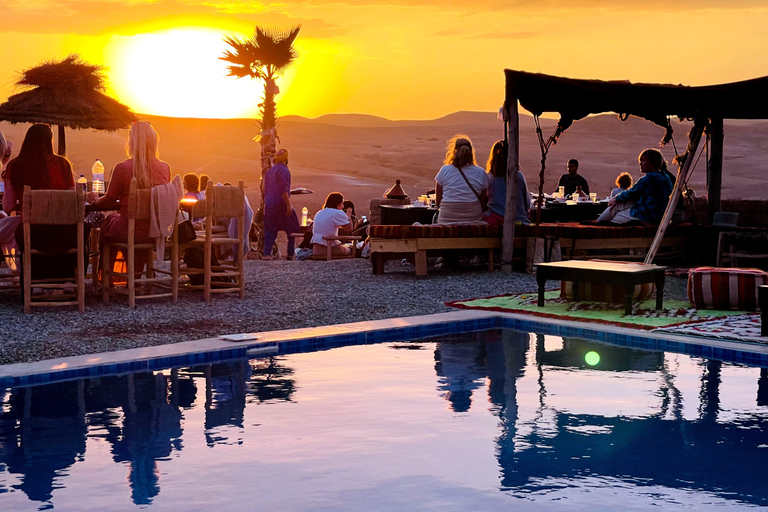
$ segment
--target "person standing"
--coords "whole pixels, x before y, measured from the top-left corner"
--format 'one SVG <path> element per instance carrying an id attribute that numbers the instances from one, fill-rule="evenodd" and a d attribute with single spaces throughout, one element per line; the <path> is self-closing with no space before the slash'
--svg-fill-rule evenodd
<path id="1" fill-rule="evenodd" d="M 565 196 L 569 196 L 576 192 L 578 187 L 588 196 L 590 192 L 589 189 L 589 185 L 586 179 L 578 173 L 579 163 L 577 159 L 570 159 L 567 163 L 567 173 L 562 175 L 558 183 L 558 187 L 563 186 Z"/>
<path id="2" fill-rule="evenodd" d="M 279 149 L 274 156 L 275 163 L 264 175 L 264 244 L 262 258 L 266 260 L 272 259 L 272 248 L 280 231 L 285 232 L 288 238 L 287 259 L 293 259 L 295 240 L 289 235 L 301 231 L 297 215 L 291 204 L 290 198 L 291 176 L 288 166 L 289 151 L 285 149 Z"/>

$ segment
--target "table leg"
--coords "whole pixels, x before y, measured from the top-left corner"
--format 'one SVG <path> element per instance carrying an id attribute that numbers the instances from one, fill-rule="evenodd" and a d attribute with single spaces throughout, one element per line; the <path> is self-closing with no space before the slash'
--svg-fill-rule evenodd
<path id="1" fill-rule="evenodd" d="M 580 296 L 579 289 L 580 291 L 580 286 L 579 282 L 573 280 L 572 285 L 572 301 L 575 303 L 579 301 L 580 300 Z"/>
<path id="2" fill-rule="evenodd" d="M 544 307 L 544 298 L 546 278 L 544 278 L 537 272 L 538 292 L 538 304 L 537 302 L 538 307 Z"/>
<path id="3" fill-rule="evenodd" d="M 663 307 L 663 298 L 665 282 L 665 275 L 662 274 L 658 279 L 657 277 L 656 286 L 656 310 L 661 310 Z"/>
<path id="4" fill-rule="evenodd" d="M 635 286 L 629 283 L 625 283 L 625 315 L 630 316 L 632 312 L 632 305 Z"/>
<path id="5" fill-rule="evenodd" d="M 761 336 L 765 337 L 768 336 L 768 285 L 758 285 L 758 305 L 761 311 Z"/>

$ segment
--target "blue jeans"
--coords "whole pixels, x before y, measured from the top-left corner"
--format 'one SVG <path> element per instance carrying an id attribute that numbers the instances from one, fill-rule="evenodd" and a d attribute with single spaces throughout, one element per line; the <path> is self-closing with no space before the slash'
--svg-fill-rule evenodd
<path id="1" fill-rule="evenodd" d="M 300 227 L 296 211 L 292 208 L 292 213 L 289 217 L 285 215 L 285 210 L 282 209 L 277 212 L 265 212 L 264 225 L 264 240 L 263 255 L 271 255 L 273 246 L 277 236 L 280 231 L 284 231 L 288 237 L 287 257 L 293 257 L 295 241 L 291 234 L 300 232 Z"/>

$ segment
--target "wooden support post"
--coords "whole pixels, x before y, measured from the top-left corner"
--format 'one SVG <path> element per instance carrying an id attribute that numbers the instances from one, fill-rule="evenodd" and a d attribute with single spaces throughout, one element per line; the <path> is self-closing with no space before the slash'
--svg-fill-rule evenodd
<path id="1" fill-rule="evenodd" d="M 60 124 L 61 125 L 57 125 L 58 131 L 58 154 L 61 156 L 66 156 L 66 145 L 65 130 L 65 126 Z"/>
<path id="2" fill-rule="evenodd" d="M 514 249 L 515 224 L 516 220 L 518 187 L 517 173 L 519 168 L 519 127 L 518 104 L 517 98 L 508 98 L 505 107 L 505 112 L 508 122 L 508 138 L 509 144 L 507 166 L 507 192 L 503 230 L 501 268 L 504 273 L 511 273 Z"/>
<path id="3" fill-rule="evenodd" d="M 711 143 L 710 146 L 709 158 L 707 162 L 707 208 L 708 220 L 711 224 L 713 220 L 715 212 L 720 211 L 721 207 L 722 172 L 723 156 L 723 141 L 724 137 L 723 124 L 723 119 L 719 119 L 711 118 L 707 133 L 708 137 Z"/>
<path id="4" fill-rule="evenodd" d="M 654 239 L 644 261 L 645 264 L 652 264 L 654 258 L 664 236 L 666 229 L 671 221 L 673 215 L 684 184 L 687 180 L 689 174 L 695 159 L 696 153 L 705 125 L 703 121 L 701 122 L 695 122 L 689 133 L 689 142 L 687 148 L 687 156 L 683 165 L 678 172 L 677 179 L 664 214 Z"/>

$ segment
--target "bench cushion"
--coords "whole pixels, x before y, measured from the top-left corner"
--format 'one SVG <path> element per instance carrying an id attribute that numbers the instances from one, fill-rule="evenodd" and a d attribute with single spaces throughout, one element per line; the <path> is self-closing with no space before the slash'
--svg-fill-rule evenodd
<path id="1" fill-rule="evenodd" d="M 370 236 L 376 238 L 406 239 L 411 238 L 481 237 L 501 236 L 502 231 L 501 226 L 493 226 L 482 224 L 448 225 L 433 225 L 372 225 L 370 229 Z M 656 236 L 657 226 L 603 226 L 573 223 L 542 223 L 539 227 L 539 236 L 581 239 L 600 239 L 650 237 Z M 692 224 L 674 224 L 669 226 L 665 234 L 667 236 L 683 236 Z M 529 237 L 534 235 L 535 231 L 534 225 L 515 225 L 515 237 Z"/>
<path id="2" fill-rule="evenodd" d="M 690 271 L 687 286 L 688 297 L 693 306 L 699 309 L 738 310 L 752 311 L 757 309 L 757 287 L 768 283 L 768 273 L 760 269 L 740 268 L 698 267 Z"/>
<path id="3" fill-rule="evenodd" d="M 458 238 L 491 237 L 501 236 L 501 227 L 482 224 L 440 225 L 432 224 L 434 225 L 371 225 L 369 236 L 373 238 L 403 239 L 422 238 Z"/>

